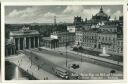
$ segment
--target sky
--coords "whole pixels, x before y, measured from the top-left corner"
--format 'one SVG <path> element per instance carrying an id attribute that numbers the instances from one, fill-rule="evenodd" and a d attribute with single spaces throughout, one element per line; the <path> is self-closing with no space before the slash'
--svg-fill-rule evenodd
<path id="1" fill-rule="evenodd" d="M 56 22 L 58 23 L 63 22 L 68 23 L 72 23 L 73 21 L 74 16 L 81 16 L 85 21 L 85 18 L 90 19 L 91 19 L 92 15 L 94 15 L 99 12 L 101 5 L 47 5 L 41 6 L 43 5 L 38 6 L 34 5 L 35 6 L 5 6 L 5 22 L 8 23 L 16 23 L 14 24 L 19 23 L 53 23 L 54 21 L 54 16 L 56 16 Z M 118 17 L 123 15 L 123 6 L 121 5 L 102 5 L 103 9 L 104 12 L 112 18 L 110 19 L 114 19 L 116 17 L 118 20 Z"/>

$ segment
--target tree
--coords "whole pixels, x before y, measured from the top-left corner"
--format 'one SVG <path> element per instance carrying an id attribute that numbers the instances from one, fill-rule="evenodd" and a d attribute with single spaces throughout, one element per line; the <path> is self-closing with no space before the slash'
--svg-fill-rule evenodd
<path id="1" fill-rule="evenodd" d="M 81 46 L 79 46 L 79 50 L 83 50 L 83 47 Z"/>

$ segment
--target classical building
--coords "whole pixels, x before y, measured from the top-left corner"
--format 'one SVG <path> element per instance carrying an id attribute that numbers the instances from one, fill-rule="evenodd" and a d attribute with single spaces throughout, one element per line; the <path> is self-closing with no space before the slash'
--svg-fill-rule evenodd
<path id="1" fill-rule="evenodd" d="M 69 45 L 73 45 L 75 41 L 75 32 L 73 33 L 66 31 L 68 32 L 55 32 L 51 33 L 51 36 L 49 37 L 43 37 L 41 41 L 41 46 L 47 47 L 50 48 L 63 47 L 67 45 L 68 46 Z"/>
<path id="2" fill-rule="evenodd" d="M 110 15 L 109 17 L 106 13 L 104 13 L 102 6 L 100 10 L 94 17 L 93 15 L 91 20 L 87 20 L 85 24 L 82 26 L 78 28 L 77 27 L 76 36 L 75 42 L 78 46 L 78 44 L 84 48 L 87 49 L 91 50 L 98 51 L 102 52 L 103 47 L 107 48 L 106 49 L 106 52 L 112 54 L 124 55 L 123 54 L 123 19 L 122 15 L 118 20 L 108 20 L 110 19 Z"/>
<path id="3" fill-rule="evenodd" d="M 13 42 L 14 46 L 15 44 L 15 49 L 18 50 L 28 49 L 33 48 L 38 48 L 40 45 L 39 41 L 40 43 L 40 36 L 39 38 L 40 35 L 38 31 L 34 30 L 30 30 L 29 27 L 23 27 L 21 30 L 17 31 L 10 31 L 10 38 Z"/>
<path id="4" fill-rule="evenodd" d="M 59 41 L 60 40 L 49 37 L 43 37 L 41 40 L 41 46 L 44 47 L 53 49 L 54 47 L 54 49 L 58 47 L 59 47 Z"/>
<path id="5" fill-rule="evenodd" d="M 83 41 L 81 43 L 82 47 L 86 49 L 89 49 L 97 51 L 102 51 L 102 49 L 104 46 L 107 50 L 107 53 L 113 53 L 111 54 L 115 53 L 116 55 L 116 53 L 122 55 L 123 53 L 123 38 L 119 38 L 117 33 L 103 32 L 98 31 L 100 30 L 91 30 L 93 29 L 89 30 L 87 32 L 87 30 L 83 32 Z"/>

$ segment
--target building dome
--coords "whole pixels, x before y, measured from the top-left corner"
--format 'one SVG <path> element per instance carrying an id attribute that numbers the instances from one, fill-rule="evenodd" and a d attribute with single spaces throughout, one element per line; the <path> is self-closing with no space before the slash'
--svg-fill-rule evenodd
<path id="1" fill-rule="evenodd" d="M 96 14 L 96 16 L 107 17 L 109 16 L 105 13 L 104 12 L 102 6 L 101 7 L 99 13 Z"/>
<path id="2" fill-rule="evenodd" d="M 108 21 L 110 19 L 110 15 L 109 17 L 106 13 L 105 14 L 101 5 L 100 11 L 94 16 L 92 16 L 93 21 L 94 20 L 103 21 Z"/>

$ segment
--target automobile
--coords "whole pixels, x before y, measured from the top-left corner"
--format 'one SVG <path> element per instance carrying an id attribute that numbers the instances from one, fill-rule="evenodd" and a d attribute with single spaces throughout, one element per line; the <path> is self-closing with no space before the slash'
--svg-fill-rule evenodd
<path id="1" fill-rule="evenodd" d="M 60 55 L 63 55 L 63 53 L 60 53 Z"/>
<path id="2" fill-rule="evenodd" d="M 80 68 L 79 67 L 79 65 L 77 64 L 72 64 L 71 68 L 72 67 L 74 69 Z"/>
<path id="3" fill-rule="evenodd" d="M 116 71 L 115 70 L 111 70 L 110 73 L 116 73 Z"/>

